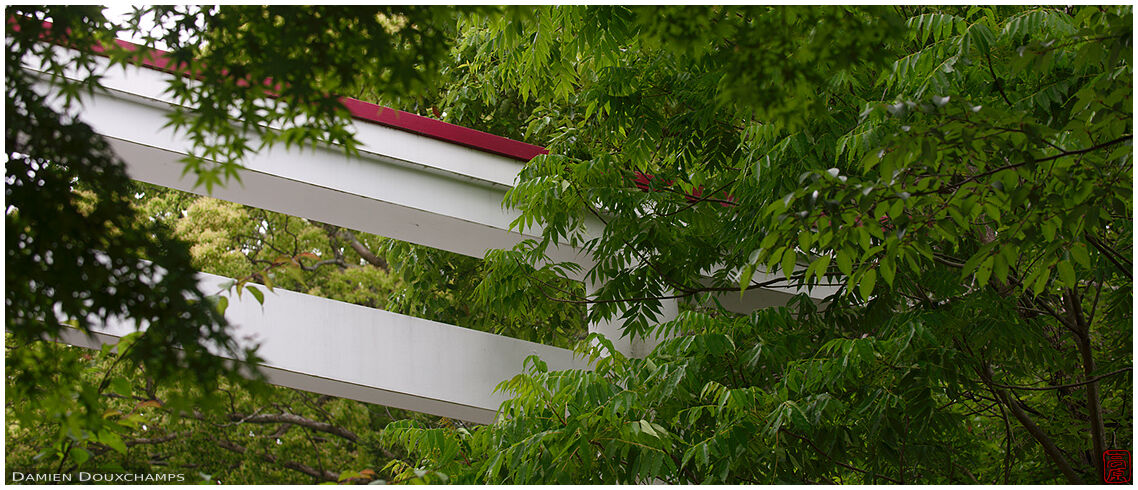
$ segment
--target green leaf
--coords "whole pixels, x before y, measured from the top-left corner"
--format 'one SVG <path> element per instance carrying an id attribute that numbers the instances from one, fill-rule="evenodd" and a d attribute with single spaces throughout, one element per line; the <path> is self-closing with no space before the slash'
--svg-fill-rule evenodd
<path id="1" fill-rule="evenodd" d="M 245 288 L 255 297 L 259 304 L 263 305 L 264 301 L 264 296 L 262 291 L 255 287 L 250 285 Z"/>
<path id="2" fill-rule="evenodd" d="M 993 221 L 997 223 L 1001 223 L 1001 214 L 998 207 L 994 204 L 990 202 L 983 203 L 983 208 L 986 215 Z"/>
<path id="3" fill-rule="evenodd" d="M 87 450 L 81 447 L 72 447 L 69 452 L 70 458 L 74 461 L 77 466 L 81 466 L 90 459 L 91 453 Z"/>
<path id="4" fill-rule="evenodd" d="M 132 390 L 129 382 L 127 379 L 120 377 L 115 377 L 110 384 L 111 391 L 120 395 L 128 397 L 132 395 Z"/>
<path id="5" fill-rule="evenodd" d="M 992 270 L 995 278 L 1000 281 L 1007 281 L 1009 270 L 1009 266 L 1004 253 L 999 253 L 994 255 L 993 266 Z"/>
<path id="6" fill-rule="evenodd" d="M 1076 274 L 1070 261 L 1066 260 L 1062 260 L 1057 265 L 1057 269 L 1060 279 L 1066 288 L 1074 288 L 1077 284 Z"/>
<path id="7" fill-rule="evenodd" d="M 801 250 L 805 252 L 809 250 L 810 246 L 813 241 L 813 234 L 807 231 L 803 231 L 798 234 L 798 243 Z"/>
<path id="8" fill-rule="evenodd" d="M 766 266 L 767 270 L 773 273 L 777 264 L 781 261 L 784 254 L 787 250 L 787 247 L 780 247 L 770 254 L 767 260 Z"/>
<path id="9" fill-rule="evenodd" d="M 823 255 L 812 264 L 816 268 L 814 272 L 815 276 L 820 280 L 823 279 L 828 269 L 830 263 L 832 259 L 830 255 Z"/>
<path id="10" fill-rule="evenodd" d="M 977 267 L 988 257 L 989 253 L 995 246 L 997 242 L 990 242 L 982 247 L 966 261 L 961 271 L 961 276 L 962 280 L 966 280 L 969 275 L 973 274 Z"/>
<path id="11" fill-rule="evenodd" d="M 642 433 L 646 434 L 651 437 L 659 439 L 661 436 L 659 432 L 655 429 L 651 423 L 646 420 L 642 419 L 638 421 L 639 428 Z"/>
<path id="12" fill-rule="evenodd" d="M 882 277 L 888 286 L 892 287 L 895 273 L 895 267 L 893 259 L 889 256 L 886 256 L 880 263 L 879 268 Z"/>
<path id="13" fill-rule="evenodd" d="M 125 454 L 127 450 L 126 446 L 119 435 L 112 432 L 106 431 L 101 433 L 97 439 L 100 442 L 106 445 L 121 454 Z"/>
<path id="14" fill-rule="evenodd" d="M 750 284 L 755 269 L 754 265 L 747 265 L 741 270 L 739 279 L 740 291 L 740 295 L 744 294 L 747 288 Z"/>
<path id="15" fill-rule="evenodd" d="M 979 266 L 976 271 L 976 279 L 980 287 L 985 287 L 989 280 L 993 267 L 994 256 L 988 256 Z"/>
<path id="16" fill-rule="evenodd" d="M 797 255 L 795 249 L 792 247 L 788 247 L 783 256 L 781 263 L 781 267 L 785 277 L 789 280 L 794 270 Z"/>
<path id="17" fill-rule="evenodd" d="M 1050 277 L 1051 272 L 1049 267 L 1041 269 L 1041 270 L 1034 283 L 1032 287 L 1033 294 L 1037 296 L 1042 293 L 1046 286 Z"/>
<path id="18" fill-rule="evenodd" d="M 792 401 L 786 401 L 786 408 L 791 422 L 795 427 L 800 429 L 809 427 L 809 420 L 805 413 L 799 405 Z"/>
<path id="19" fill-rule="evenodd" d="M 1046 221 L 1044 221 L 1041 228 L 1045 239 L 1048 241 L 1053 241 L 1059 224 L 1059 220 L 1057 218 L 1053 218 Z"/>
<path id="20" fill-rule="evenodd" d="M 893 220 L 895 220 L 904 215 L 904 201 L 901 199 L 897 199 L 890 207 L 888 216 Z"/>
<path id="21" fill-rule="evenodd" d="M 337 481 L 342 482 L 350 479 L 357 478 L 363 478 L 362 474 L 356 471 L 350 470 L 346 470 L 341 472 L 339 476 Z"/>
<path id="22" fill-rule="evenodd" d="M 1071 257 L 1081 266 L 1086 268 L 1090 268 L 1090 259 L 1088 253 L 1088 248 L 1086 244 L 1082 242 L 1075 242 L 1070 248 Z"/>
<path id="23" fill-rule="evenodd" d="M 956 225 L 961 228 L 965 227 L 967 223 L 963 215 L 953 206 L 949 206 L 947 209 L 948 214 Z"/>
<path id="24" fill-rule="evenodd" d="M 860 281 L 859 286 L 859 290 L 860 294 L 863 299 L 869 299 L 874 289 L 876 280 L 876 269 L 870 269 L 865 272 Z"/>
<path id="25" fill-rule="evenodd" d="M 837 254 L 837 264 L 841 272 L 847 276 L 851 275 L 853 270 L 851 255 L 846 248 L 841 248 Z"/>
<path id="26" fill-rule="evenodd" d="M 872 247 L 871 243 L 869 233 L 866 229 L 866 225 L 861 225 L 863 226 L 858 227 L 858 233 L 859 243 L 863 250 L 868 250 Z"/>

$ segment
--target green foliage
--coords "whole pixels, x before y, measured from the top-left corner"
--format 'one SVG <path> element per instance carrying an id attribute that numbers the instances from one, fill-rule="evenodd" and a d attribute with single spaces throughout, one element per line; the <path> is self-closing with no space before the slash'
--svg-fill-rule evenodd
<path id="1" fill-rule="evenodd" d="M 425 88 L 430 82 L 447 47 L 449 25 L 453 24 L 454 10 L 420 6 L 352 7 L 338 6 L 231 6 L 224 8 L 161 6 L 136 9 L 130 21 L 132 28 L 151 23 L 165 27 L 154 32 L 141 32 L 145 46 L 164 45 L 167 61 L 190 76 L 171 79 L 167 92 L 179 103 L 169 115 L 169 127 L 187 131 L 194 145 L 186 167 L 197 175 L 197 184 L 209 190 L 234 178 L 244 156 L 276 144 L 307 146 L 332 143 L 353 154 L 357 142 L 348 127 L 349 114 L 340 102 L 341 94 L 361 92 L 363 86 L 397 96 Z"/>
<path id="2" fill-rule="evenodd" d="M 483 87 L 482 101 L 517 92 L 531 109 L 526 136 L 552 150 L 528 163 L 506 203 L 523 211 L 515 226 L 542 225 L 543 237 L 512 252 L 546 274 L 557 274 L 540 256 L 553 243 L 581 246 L 597 263 L 587 277 L 605 285 L 589 300 L 591 321 L 620 316 L 627 336 L 659 331 L 674 335 L 645 359 L 626 359 L 601 338 L 591 338 L 594 371 L 549 373 L 536 359 L 527 372 L 501 386 L 513 394 L 498 424 L 448 436 L 404 426 L 384 433 L 418 455 L 411 465 L 462 482 L 507 483 L 697 483 L 907 482 L 915 483 L 1096 481 L 1101 449 L 1132 444 L 1131 389 L 1132 122 L 1131 13 L 1128 7 L 931 7 L 884 9 L 541 7 L 510 16 L 463 18 L 460 45 L 467 86 Z M 765 310 L 742 318 L 717 307 L 715 293 L 755 285 L 760 272 L 772 273 L 768 287 L 838 286 L 821 314 L 803 297 L 791 311 Z M 659 297 L 680 295 L 688 312 L 673 322 L 658 324 Z"/>
<path id="3" fill-rule="evenodd" d="M 170 392 L 171 407 L 189 408 L 190 403 L 209 403 L 212 387 L 246 369 L 225 364 L 212 354 L 219 352 L 256 363 L 254 354 L 237 348 L 223 318 L 197 286 L 187 247 L 160 225 L 139 219 L 131 207 L 129 181 L 122 164 L 101 137 L 72 115 L 78 96 L 98 87 L 100 70 L 92 47 L 111 40 L 119 29 L 102 18 L 99 9 L 53 7 L 45 9 L 7 9 L 6 64 L 5 306 L 7 397 L 10 417 L 31 428 L 34 417 L 54 422 L 36 432 L 47 444 L 40 456 L 47 464 L 84 463 L 91 455 L 86 448 L 97 443 L 121 451 L 122 422 L 104 419 L 103 397 L 113 387 L 112 378 L 87 377 L 82 356 L 71 349 L 61 354 L 42 343 L 68 330 L 73 337 L 90 333 L 91 327 L 118 318 L 147 327 L 144 334 L 125 337 L 116 351 L 125 364 L 142 364 L 152 377 L 165 381 L 177 378 L 189 382 L 189 387 Z M 53 103 L 33 85 L 37 81 L 20 63 L 33 63 L 38 57 L 39 67 L 51 76 L 61 98 Z M 40 41 L 71 46 L 73 51 L 57 50 Z M 72 79 L 62 77 L 64 68 L 70 70 Z M 49 29 L 43 25 L 44 19 L 54 22 Z"/>
<path id="4" fill-rule="evenodd" d="M 186 69 L 193 77 L 173 79 L 169 95 L 195 109 L 174 111 L 170 124 L 189 133 L 196 146 L 187 166 L 207 190 L 233 176 L 256 134 L 265 142 L 305 145 L 340 143 L 350 151 L 353 143 L 338 97 L 349 86 L 382 83 L 384 92 L 397 94 L 425 86 L 446 44 L 450 9 L 423 8 L 315 9 L 298 16 L 295 8 L 237 8 L 159 7 L 141 10 L 124 27 L 105 20 L 98 7 L 7 8 L 6 65 L 7 332 L 8 418 L 23 421 L 10 429 L 9 464 L 48 471 L 144 469 L 160 466 L 207 469 L 202 478 L 238 481 L 324 481 L 328 473 L 302 471 L 295 463 L 327 450 L 334 471 L 350 464 L 367 479 L 376 477 L 375 454 L 350 449 L 356 460 L 313 445 L 311 436 L 283 437 L 281 451 L 266 452 L 210 425 L 212 421 L 195 420 L 182 432 L 178 415 L 192 409 L 206 417 L 260 410 L 269 402 L 288 407 L 281 394 L 267 398 L 206 349 L 233 350 L 221 312 L 226 306 L 197 290 L 195 267 L 237 277 L 236 290 L 260 298 L 275 285 L 374 306 L 383 306 L 394 285 L 389 274 L 354 253 L 348 242 L 367 250 L 379 249 L 378 238 L 275 215 L 130 185 L 122 166 L 105 141 L 77 119 L 79 96 L 98 88 L 104 59 L 113 67 L 146 59 L 147 49 L 130 51 L 112 43 L 124 29 L 168 47 L 173 69 Z M 58 334 L 64 324 L 83 330 L 114 315 L 148 326 L 146 333 L 120 345 L 117 355 L 91 356 L 78 349 L 45 344 L 41 337 Z M 128 384 L 137 387 L 130 395 L 163 405 L 148 427 L 164 426 L 159 438 L 148 437 L 147 429 L 106 413 L 138 413 L 121 399 Z M 64 105 L 49 104 L 24 61 L 50 78 Z M 240 405 L 230 396 L 228 410 L 210 403 L 236 391 Z M 134 210 L 130 197 L 161 194 Z M 162 28 L 140 34 L 142 20 L 156 20 Z M 236 470 L 226 462 L 245 454 L 245 465 Z M 173 453 L 148 451 L 151 444 L 172 448 Z M 232 356 L 256 362 L 249 352 L 231 352 Z M 326 413 L 313 408 L 309 420 L 322 419 Z M 368 260 L 385 263 L 370 251 Z"/>
<path id="5" fill-rule="evenodd" d="M 402 448 L 379 469 L 364 457 L 330 479 L 349 480 L 370 470 L 388 481 L 415 483 L 1041 483 L 1098 481 L 1102 449 L 1132 446 L 1132 13 L 1130 7 L 603 7 L 557 6 L 458 13 L 441 8 L 316 9 L 292 24 L 287 7 L 157 8 L 139 13 L 172 21 L 156 35 L 199 81 L 178 79 L 171 94 L 201 109 L 175 112 L 170 124 L 193 134 L 198 148 L 189 164 L 207 188 L 232 173 L 255 135 L 268 142 L 354 146 L 333 93 L 361 93 L 364 82 L 378 79 L 377 97 L 414 101 L 414 110 L 545 145 L 551 153 L 529 161 L 504 203 L 521 211 L 515 227 L 541 226 L 542 237 L 478 261 L 390 242 L 382 244 L 398 279 L 356 265 L 341 230 L 240 208 L 210 201 L 151 201 L 157 216 L 193 215 L 177 233 L 196 242 L 192 259 L 265 286 L 279 285 L 384 306 L 367 288 L 396 288 L 386 307 L 421 315 L 436 311 L 457 323 L 548 342 L 581 331 L 580 303 L 590 303 L 588 321 L 620 319 L 628 336 L 662 332 L 669 337 L 644 359 L 626 358 L 604 337 L 590 336 L 579 345 L 595 364 L 590 371 L 550 372 L 538 358 L 500 388 L 512 394 L 494 425 L 472 428 L 412 421 L 390 424 L 367 442 Z M 9 137 L 9 190 L 8 237 L 41 237 L 76 224 L 130 230 L 125 209 L 101 220 L 75 219 L 125 201 L 99 186 L 94 200 L 70 188 L 71 172 L 114 167 L 103 144 L 80 126 L 54 138 L 60 115 L 49 113 L 14 60 L 34 44 L 37 23 L 28 20 L 8 47 Z M 130 421 L 99 422 L 89 407 L 60 420 L 81 432 L 59 432 L 52 457 L 82 465 L 98 459 L 88 448 L 131 449 L 121 437 Z M 800 294 L 786 307 L 738 315 L 721 308 L 716 297 L 760 285 L 792 292 L 832 285 L 838 291 L 820 305 Z M 601 288 L 590 296 L 564 276 L 578 266 L 544 260 L 553 244 L 580 247 L 597 264 L 583 273 Z M 112 376 L 100 386 L 64 384 L 44 405 L 59 414 L 68 393 L 82 393 L 83 405 L 128 388 Z M 71 25 L 81 48 L 114 35 L 113 26 L 57 9 L 57 25 Z M 34 252 L 6 296 L 44 317 L 54 304 L 33 299 Z M 40 187 L 57 190 L 59 206 L 60 229 L 47 231 L 30 198 Z M 42 343 L 15 343 L 8 364 L 39 380 Z M 661 320 L 662 298 L 680 297 L 683 313 L 674 321 Z M 74 379 L 82 370 L 75 356 L 60 356 L 60 372 Z M 47 136 L 72 145 L 35 147 L 19 134 Z M 14 371 L 8 382 L 28 401 L 30 385 Z M 66 86 L 65 96 L 98 84 L 95 75 Z M 48 187 L 11 162 L 35 162 Z M 76 253 L 113 247 L 94 237 Z M 377 237 L 356 236 L 367 250 L 381 247 Z M 49 74 L 69 64 L 48 56 Z M 9 244 L 9 268 L 23 248 Z M 259 455 L 252 438 L 240 453 Z M 29 353 L 13 363 L 15 348 Z"/>
<path id="6" fill-rule="evenodd" d="M 64 92 L 87 90 L 98 84 L 90 46 L 116 32 L 94 11 L 59 9 L 48 14 L 56 23 L 47 31 L 38 19 L 21 17 L 10 29 L 7 42 L 6 181 L 6 328 L 20 343 L 35 340 L 46 334 L 55 336 L 66 323 L 87 332 L 90 325 L 115 317 L 129 318 L 149 327 L 136 343 L 131 355 L 146 362 L 158 377 L 168 376 L 181 367 L 191 367 L 203 383 L 225 371 L 206 350 L 212 346 L 238 356 L 223 319 L 207 305 L 189 266 L 189 255 L 183 244 L 170 238 L 163 228 L 137 219 L 130 206 L 128 181 L 122 164 L 89 126 L 57 111 L 32 86 L 33 79 L 20 66 L 23 55 L 38 55 L 47 68 L 69 66 L 90 76 L 77 82 L 59 80 Z M 73 57 L 37 44 L 41 37 L 59 42 L 67 29 L 88 34 L 67 39 L 81 48 Z M 75 182 L 89 186 L 86 196 L 76 189 Z M 165 298 L 160 302 L 150 301 L 149 296 Z"/>
<path id="7" fill-rule="evenodd" d="M 184 412 L 191 407 L 172 403 L 170 397 L 194 388 L 195 383 L 157 382 L 142 369 L 130 369 L 108 348 L 98 352 L 37 342 L 22 347 L 9 338 L 9 419 L 7 461 L 8 467 L 42 471 L 124 471 L 201 474 L 212 483 L 308 483 L 330 481 L 366 482 L 385 476 L 402 455 L 374 438 L 385 425 L 395 420 L 414 421 L 425 427 L 454 427 L 453 422 L 420 414 L 283 388 L 263 388 L 252 392 L 240 383 L 226 381 L 216 388 L 218 398 L 213 405 L 194 403 L 191 417 Z M 432 318 L 454 324 L 487 316 L 482 310 L 450 295 L 457 290 L 441 275 L 423 276 L 414 284 L 405 284 L 389 270 L 383 249 L 404 246 L 372 235 L 158 187 L 137 183 L 128 188 L 140 220 L 159 223 L 187 242 L 194 269 L 234 277 L 242 291 L 261 300 L 272 286 L 372 307 L 392 308 L 399 304 L 419 312 L 420 303 L 403 292 L 409 290 L 440 299 L 429 303 Z M 455 276 L 477 284 L 478 276 L 467 271 Z M 441 270 L 457 257 L 437 256 Z M 580 314 L 560 324 L 580 326 Z M 217 310 L 224 311 L 228 301 L 218 296 Z M 91 192 L 80 189 L 78 194 L 89 199 Z M 66 415 L 61 418 L 50 415 L 57 411 Z M 73 391 L 81 394 L 76 406 Z M 399 259 L 400 264 L 420 258 Z M 46 436 L 59 432 L 58 440 Z"/>
<path id="8" fill-rule="evenodd" d="M 520 254 L 507 251 L 492 251 L 482 260 L 394 240 L 383 242 L 383 251 L 391 261 L 393 271 L 400 279 L 398 288 L 391 293 L 390 301 L 385 308 L 391 311 L 545 344 L 571 347 L 584 337 L 586 329 L 582 305 L 566 300 L 583 294 L 581 284 L 559 278 L 547 269 L 538 270 L 526 264 Z M 535 294 L 530 285 L 535 281 L 546 281 L 551 289 L 544 296 Z"/>
<path id="9" fill-rule="evenodd" d="M 168 396 L 193 387 L 193 383 L 167 382 L 161 384 L 124 362 L 109 348 L 95 351 L 48 343 L 38 343 L 28 347 L 45 356 L 62 359 L 69 371 L 95 386 L 103 380 L 107 387 L 99 394 L 85 392 L 77 401 L 70 398 L 64 386 L 34 398 L 27 397 L 25 380 L 9 376 L 5 464 L 12 470 L 52 473 L 99 472 L 123 472 L 185 475 L 187 484 L 202 479 L 210 483 L 315 483 L 329 481 L 367 482 L 376 479 L 386 464 L 403 455 L 388 451 L 375 438 L 376 432 L 395 419 L 421 420 L 425 424 L 440 423 L 432 417 L 282 388 L 267 388 L 251 391 L 239 384 L 223 382 L 216 387 L 222 399 L 215 405 L 198 404 L 191 410 L 171 404 Z M 63 419 L 46 416 L 52 404 L 58 404 L 69 415 Z M 8 365 L 9 373 L 27 372 L 31 367 Z M 51 440 L 60 425 L 66 429 L 61 440 Z M 86 414 L 78 407 L 98 407 Z"/>

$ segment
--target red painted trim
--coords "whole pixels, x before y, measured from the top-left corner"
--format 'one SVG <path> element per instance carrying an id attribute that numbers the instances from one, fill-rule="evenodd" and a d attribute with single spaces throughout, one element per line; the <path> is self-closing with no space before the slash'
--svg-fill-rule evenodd
<path id="1" fill-rule="evenodd" d="M 540 154 L 547 154 L 548 150 L 542 147 L 502 137 L 465 127 L 410 113 L 349 98 L 342 98 L 341 101 L 356 119 L 363 120 L 492 153 L 526 161 Z"/>
<path id="2" fill-rule="evenodd" d="M 527 161 L 540 154 L 547 154 L 548 150 L 542 147 L 494 135 L 469 128 L 346 97 L 339 99 L 355 119 L 364 121 L 428 137 L 434 139 L 520 160 Z M 185 67 L 174 67 L 164 50 L 151 49 L 144 59 L 140 60 L 140 65 L 169 73 L 185 73 Z M 136 44 L 121 40 L 115 40 L 118 46 L 129 51 L 136 51 L 141 47 Z M 95 53 L 105 54 L 105 48 L 95 47 Z M 45 26 L 50 28 L 50 23 L 44 22 Z"/>

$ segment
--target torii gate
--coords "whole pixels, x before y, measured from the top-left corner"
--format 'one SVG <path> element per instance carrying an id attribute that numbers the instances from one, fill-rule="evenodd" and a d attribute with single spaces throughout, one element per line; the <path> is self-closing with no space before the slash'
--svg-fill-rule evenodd
<path id="1" fill-rule="evenodd" d="M 356 158 L 334 148 L 300 149 L 273 148 L 249 157 L 239 181 L 214 190 L 212 197 L 480 258 L 489 250 L 511 248 L 523 239 L 540 237 L 540 230 L 510 231 L 509 225 L 519 213 L 502 207 L 503 198 L 526 160 L 544 152 L 544 148 L 347 98 L 360 148 Z M 230 297 L 226 317 L 234 327 L 234 337 L 259 346 L 264 370 L 272 384 L 481 423 L 492 422 L 506 394 L 492 392 L 497 384 L 520 372 L 525 357 L 538 354 L 552 369 L 588 369 L 587 362 L 569 350 L 279 289 L 265 295 L 263 306 L 248 296 Z M 84 99 L 80 118 L 105 137 L 127 165 L 128 174 L 136 180 L 205 195 L 204 189 L 194 187 L 193 176 L 183 176 L 180 160 L 191 146 L 189 139 L 165 127 L 167 112 L 175 101 L 162 93 L 169 74 L 155 63 L 107 71 L 102 82 L 106 90 Z M 721 304 L 740 312 L 785 303 L 791 292 L 755 288 L 743 294 L 723 294 Z M 75 330 L 60 340 L 89 348 L 112 342 L 136 329 L 132 320 L 101 326 L 91 338 Z M 623 353 L 642 357 L 655 345 L 651 340 L 623 338 L 617 323 L 590 325 L 590 331 L 605 334 Z M 587 272 L 593 263 L 582 251 L 565 246 L 550 249 L 552 260 L 577 262 Z M 203 292 L 220 291 L 229 278 L 201 273 Z M 810 291 L 816 301 L 832 293 L 835 288 L 826 286 Z M 664 305 L 665 321 L 676 314 L 675 299 Z M 47 74 L 42 74 L 42 90 L 50 91 Z M 771 277 L 757 272 L 752 280 L 757 283 Z M 588 225 L 595 233 L 604 227 L 599 221 Z M 24 68 L 37 73 L 37 66 L 28 62 Z"/>

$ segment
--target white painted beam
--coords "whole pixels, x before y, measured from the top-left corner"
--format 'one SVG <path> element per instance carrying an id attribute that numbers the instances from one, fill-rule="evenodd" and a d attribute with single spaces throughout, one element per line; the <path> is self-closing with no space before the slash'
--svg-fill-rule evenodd
<path id="1" fill-rule="evenodd" d="M 480 423 L 493 423 L 499 406 L 507 398 L 505 393 L 494 393 L 495 386 L 521 372 L 525 358 L 536 354 L 554 370 L 589 368 L 586 360 L 568 350 L 276 288 L 265 293 L 263 307 L 248 292 L 239 297 L 226 291 L 229 303 L 225 316 L 234 327 L 233 336 L 244 346 L 261 345 L 258 354 L 265 360 L 261 366 L 271 383 L 308 391 Z M 134 320 L 119 320 L 95 329 L 96 335 L 89 338 L 76 330 L 69 330 L 60 341 L 94 348 L 136 331 Z M 205 273 L 199 275 L 203 292 L 221 291 L 232 279 Z"/>
<path id="2" fill-rule="evenodd" d="M 508 249 L 525 239 L 538 239 L 541 230 L 510 231 L 510 224 L 521 213 L 503 208 L 503 198 L 523 164 L 518 160 L 358 120 L 352 126 L 362 144 L 359 157 L 348 157 L 341 149 L 329 147 L 286 149 L 279 145 L 250 155 L 243 163 L 239 181 L 213 189 L 212 197 L 337 225 L 479 258 L 489 249 Z M 196 175 L 183 175 L 184 166 L 180 161 L 193 145 L 186 135 L 165 127 L 171 104 L 163 92 L 168 74 L 145 68 L 110 69 L 103 81 L 108 90 L 83 99 L 80 117 L 109 140 L 117 154 L 124 159 L 132 179 L 205 195 L 205 188 L 195 187 Z M 576 262 L 589 269 L 589 258 L 568 246 L 550 247 L 550 260 Z M 46 92 L 52 90 L 45 80 L 39 87 Z M 254 137 L 249 145 L 256 147 L 261 143 Z"/>

